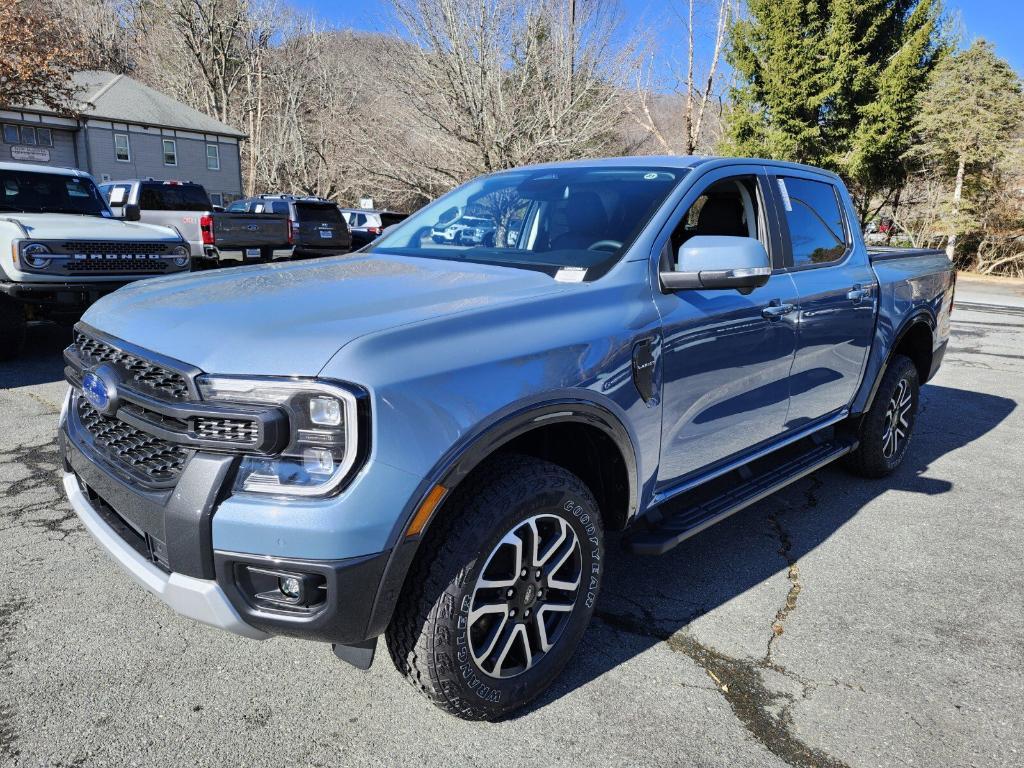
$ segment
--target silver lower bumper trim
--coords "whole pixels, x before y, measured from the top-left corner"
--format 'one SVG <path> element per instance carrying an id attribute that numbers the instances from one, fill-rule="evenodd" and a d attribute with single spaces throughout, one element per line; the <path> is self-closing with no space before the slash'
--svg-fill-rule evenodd
<path id="1" fill-rule="evenodd" d="M 104 522 L 81 490 L 74 473 L 63 473 L 63 484 L 71 505 L 90 533 L 110 556 L 116 561 L 138 582 L 177 612 L 194 620 L 250 638 L 260 640 L 267 639 L 269 635 L 245 623 L 228 600 L 224 592 L 215 581 L 196 578 L 176 573 L 167 574 L 139 554 Z"/>

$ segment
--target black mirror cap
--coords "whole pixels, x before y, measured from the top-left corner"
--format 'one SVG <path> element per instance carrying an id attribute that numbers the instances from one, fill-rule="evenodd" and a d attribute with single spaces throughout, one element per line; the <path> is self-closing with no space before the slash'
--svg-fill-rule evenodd
<path id="1" fill-rule="evenodd" d="M 141 210 L 139 204 L 126 204 L 123 208 L 123 218 L 128 221 L 140 221 L 141 217 Z"/>
<path id="2" fill-rule="evenodd" d="M 660 271 L 660 280 L 663 290 L 667 292 L 698 289 L 711 290 L 720 290 L 735 289 L 745 294 L 766 284 L 772 275 L 769 268 L 762 270 L 729 270 L 692 272 Z"/>

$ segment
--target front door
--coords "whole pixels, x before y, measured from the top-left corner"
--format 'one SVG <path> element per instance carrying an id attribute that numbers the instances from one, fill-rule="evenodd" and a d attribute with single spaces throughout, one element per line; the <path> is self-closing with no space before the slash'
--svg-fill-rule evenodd
<path id="1" fill-rule="evenodd" d="M 778 268 L 765 285 L 745 295 L 735 290 L 691 290 L 656 294 L 663 325 L 663 426 L 659 484 L 665 486 L 782 433 L 789 404 L 789 377 L 796 346 L 795 314 L 796 289 L 782 262 L 767 179 L 759 167 L 752 166 L 746 174 L 735 168 L 714 173 L 682 202 L 682 214 L 664 253 L 676 254 L 681 244 L 694 235 L 720 235 L 759 238 Z"/>
<path id="2" fill-rule="evenodd" d="M 790 407 L 786 422 L 787 429 L 799 428 L 847 407 L 852 400 L 861 381 L 866 357 L 874 330 L 877 285 L 865 251 L 856 247 L 839 188 L 826 177 L 794 172 L 771 179 L 783 226 L 784 246 L 799 300 L 797 348 L 790 385 Z"/>

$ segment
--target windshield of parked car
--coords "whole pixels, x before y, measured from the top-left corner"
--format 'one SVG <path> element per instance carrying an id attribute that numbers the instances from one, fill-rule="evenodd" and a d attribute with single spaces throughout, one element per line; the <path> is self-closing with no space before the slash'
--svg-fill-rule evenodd
<path id="1" fill-rule="evenodd" d="M 63 213 L 111 217 L 110 212 L 102 195 L 92 180 L 86 177 L 7 169 L 0 169 L 0 212 L 43 213 Z"/>
<path id="2" fill-rule="evenodd" d="M 463 185 L 405 220 L 370 246 L 370 252 L 442 259 L 471 261 L 534 269 L 554 274 L 565 268 L 574 268 L 585 279 L 597 278 L 621 257 L 688 170 L 679 168 L 574 166 L 561 168 L 523 169 L 483 177 Z"/>

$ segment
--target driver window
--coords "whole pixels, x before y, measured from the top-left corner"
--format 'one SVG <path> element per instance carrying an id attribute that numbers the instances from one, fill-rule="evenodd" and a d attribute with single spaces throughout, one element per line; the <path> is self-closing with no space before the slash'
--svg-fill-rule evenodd
<path id="1" fill-rule="evenodd" d="M 690 207 L 672 234 L 670 254 L 666 254 L 672 262 L 666 268 L 675 269 L 677 256 L 682 245 L 694 236 L 725 236 L 748 237 L 760 240 L 767 247 L 767 235 L 764 223 L 756 176 L 745 176 L 725 179 L 714 183 L 707 188 Z"/>

